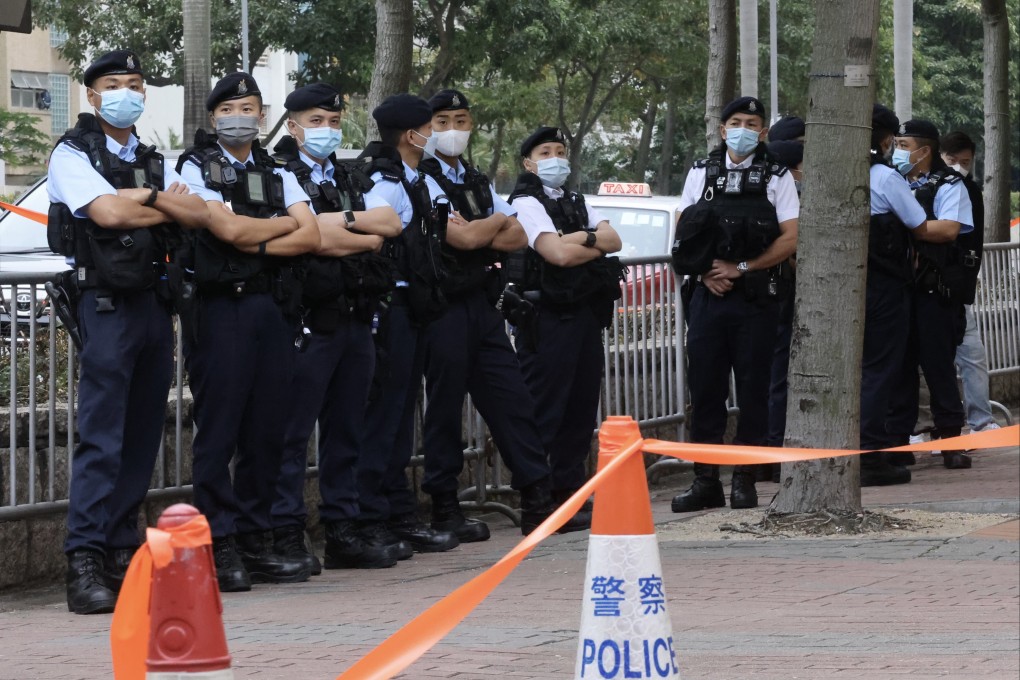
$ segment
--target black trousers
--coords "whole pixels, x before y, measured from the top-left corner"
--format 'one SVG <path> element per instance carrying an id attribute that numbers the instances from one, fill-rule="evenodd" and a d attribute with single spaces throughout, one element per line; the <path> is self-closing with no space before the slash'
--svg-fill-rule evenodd
<path id="1" fill-rule="evenodd" d="M 869 270 L 867 274 L 864 338 L 863 344 L 860 410 L 860 447 L 865 450 L 877 450 L 900 444 L 886 429 L 886 419 L 904 371 L 904 364 L 911 327 L 911 291 L 908 283 Z"/>
<path id="2" fill-rule="evenodd" d="M 727 400 L 731 370 L 735 376 L 736 392 L 740 413 L 734 443 L 749 445 L 765 445 L 768 435 L 769 393 L 772 359 L 775 350 L 779 313 L 778 301 L 749 302 L 740 288 L 722 297 L 712 294 L 702 285 L 697 285 L 690 304 L 687 340 L 688 366 L 688 381 L 692 407 L 690 429 L 691 441 L 703 443 L 723 443 L 727 420 Z M 718 466 L 698 465 L 698 475 L 718 478 Z M 750 473 L 742 465 L 734 469 L 735 474 Z"/>
<path id="3" fill-rule="evenodd" d="M 453 302 L 443 316 L 430 324 L 425 331 L 425 369 L 427 404 L 424 421 L 423 440 L 425 455 L 423 490 L 432 494 L 458 490 L 458 478 L 463 468 L 462 414 L 466 395 L 470 394 L 474 405 L 485 421 L 501 456 L 512 473 L 512 487 L 519 489 L 549 475 L 549 466 L 536 423 L 534 403 L 507 335 L 503 318 L 488 301 L 483 291 L 476 291 Z"/>
<path id="4" fill-rule="evenodd" d="M 769 446 L 782 447 L 785 439 L 787 401 L 788 393 L 788 377 L 792 332 L 794 305 L 794 294 L 790 295 L 779 302 L 779 320 L 775 347 L 772 359 L 769 395 L 769 432 L 767 442 Z"/>
<path id="5" fill-rule="evenodd" d="M 173 370 L 174 350 L 171 316 L 152 290 L 114 295 L 114 311 L 97 312 L 95 290 L 84 291 L 78 304 L 79 327 L 84 347 L 79 356 L 78 444 L 72 457 L 65 552 L 86 548 L 100 550 L 137 547 L 140 543 L 138 528 L 138 509 L 148 490 L 164 426 L 167 398 Z"/>
<path id="6" fill-rule="evenodd" d="M 195 437 L 193 471 L 195 505 L 207 516 L 214 538 L 238 533 L 272 529 L 271 507 L 274 500 L 289 409 L 295 350 L 295 331 L 269 293 L 233 297 L 216 295 L 203 299 L 196 342 L 188 348 L 187 363 L 194 400 Z M 233 483 L 228 465 L 236 455 Z"/>

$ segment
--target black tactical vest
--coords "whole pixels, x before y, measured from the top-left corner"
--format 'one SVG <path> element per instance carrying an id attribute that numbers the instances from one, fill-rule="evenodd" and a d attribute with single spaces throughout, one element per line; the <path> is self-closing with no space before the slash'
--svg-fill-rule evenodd
<path id="1" fill-rule="evenodd" d="M 469 222 L 487 217 L 491 214 L 493 207 L 492 190 L 487 176 L 464 161 L 465 175 L 463 183 L 453 182 L 444 174 L 438 161 L 434 159 L 424 159 L 419 166 L 421 170 L 435 179 L 450 201 L 454 209 Z M 456 297 L 483 288 L 490 275 L 491 268 L 497 260 L 497 253 L 488 247 L 472 250 L 460 250 L 443 243 L 443 254 L 449 275 L 443 284 L 443 290 L 449 297 Z"/>
<path id="2" fill-rule="evenodd" d="M 175 225 L 132 229 L 107 229 L 86 218 L 76 218 L 64 203 L 51 203 L 47 231 L 48 244 L 53 252 L 75 258 L 77 284 L 82 288 L 101 288 L 116 291 L 144 290 L 155 285 L 165 256 L 167 239 L 179 231 Z M 105 133 L 93 114 L 81 113 L 75 127 L 66 131 L 57 144 L 66 144 L 87 155 L 93 168 L 116 189 L 157 187 L 161 191 L 164 183 L 163 156 L 153 147 L 139 143 L 132 162 L 124 161 L 108 150 Z"/>
<path id="3" fill-rule="evenodd" d="M 766 153 L 764 144 L 760 144 L 749 167 L 740 169 L 728 169 L 724 163 L 725 147 L 716 150 L 706 159 L 697 161 L 693 167 L 706 169 L 705 182 L 700 200 L 685 210 L 678 222 L 671 253 L 677 274 L 698 275 L 708 272 L 714 259 L 736 262 L 750 260 L 762 254 L 780 234 L 776 209 L 767 198 L 767 187 L 771 176 L 783 176 L 787 171 L 786 167 L 770 159 Z"/>
<path id="4" fill-rule="evenodd" d="M 968 177 L 964 177 L 964 182 L 971 200 L 974 228 L 971 232 L 957 236 L 957 244 L 960 252 L 961 262 L 967 275 L 961 290 L 962 303 L 973 304 L 975 300 L 977 283 L 981 261 L 983 257 L 984 235 L 984 219 L 983 198 L 980 189 L 976 183 Z"/>
<path id="5" fill-rule="evenodd" d="M 921 292 L 937 293 L 945 300 L 953 302 L 962 302 L 967 289 L 970 276 L 963 262 L 963 256 L 957 240 L 949 243 L 933 243 L 916 240 L 914 246 L 917 256 L 917 269 L 915 275 L 916 286 Z M 915 190 L 914 195 L 924 210 L 928 220 L 937 220 L 934 210 L 935 197 L 938 191 L 943 185 L 952 185 L 962 181 L 963 177 L 955 171 L 947 167 L 943 167 L 930 173 L 925 184 Z"/>
<path id="6" fill-rule="evenodd" d="M 530 247 L 509 255 L 508 270 L 521 273 L 521 280 L 514 282 L 521 284 L 524 290 L 541 290 L 541 303 L 555 309 L 568 309 L 583 304 L 593 304 L 604 328 L 611 323 L 613 302 L 621 297 L 620 283 L 625 279 L 626 268 L 621 265 L 618 257 L 604 256 L 575 267 L 559 267 L 546 262 L 537 251 Z M 520 175 L 509 200 L 522 196 L 534 197 L 543 206 L 559 234 L 563 235 L 588 230 L 588 212 L 582 195 L 566 190 L 560 198 L 553 198 L 547 195 L 539 178 L 534 173 L 526 172 Z"/>
<path id="7" fill-rule="evenodd" d="M 881 214 L 873 214 L 870 218 L 868 244 L 868 273 L 880 273 L 905 283 L 910 282 L 913 275 L 911 260 L 911 240 L 909 230 L 893 212 Z M 880 164 L 886 165 L 885 160 L 874 154 L 871 159 L 871 165 Z"/>

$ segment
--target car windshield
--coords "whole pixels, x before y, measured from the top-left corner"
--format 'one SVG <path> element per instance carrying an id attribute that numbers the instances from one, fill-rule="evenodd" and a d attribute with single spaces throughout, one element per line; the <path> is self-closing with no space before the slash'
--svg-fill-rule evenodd
<path id="1" fill-rule="evenodd" d="M 46 226 L 37 222 L 13 213 L 5 212 L 0 219 L 0 252 L 10 253 L 43 251 L 49 253 L 49 248 L 47 243 Z M 20 207 L 38 212 L 44 215 L 49 211 L 49 201 L 44 182 L 37 185 L 21 200 L 16 204 Z"/>
<path id="2" fill-rule="evenodd" d="M 661 256 L 667 254 L 667 245 L 671 230 L 670 213 L 665 210 L 623 207 L 597 206 L 597 210 L 605 216 L 620 236 L 623 246 L 618 255 L 622 257 L 644 257 Z"/>

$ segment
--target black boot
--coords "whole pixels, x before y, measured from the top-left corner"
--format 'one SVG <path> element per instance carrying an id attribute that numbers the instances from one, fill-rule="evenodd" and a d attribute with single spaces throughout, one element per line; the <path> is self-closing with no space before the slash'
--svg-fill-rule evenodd
<path id="1" fill-rule="evenodd" d="M 431 527 L 437 531 L 450 532 L 454 533 L 460 543 L 480 542 L 490 539 L 489 527 L 483 522 L 479 520 L 466 518 L 460 506 L 456 491 L 432 493 L 432 516 Z"/>
<path id="2" fill-rule="evenodd" d="M 911 479 L 911 472 L 904 467 L 894 466 L 889 463 L 884 452 L 869 452 L 860 455 L 860 478 L 862 487 L 897 485 L 909 483 Z"/>
<path id="3" fill-rule="evenodd" d="M 460 542 L 455 534 L 449 531 L 440 531 L 421 522 L 416 515 L 410 513 L 406 515 L 391 518 L 387 523 L 387 527 L 395 536 L 411 545 L 416 552 L 427 553 L 448 551 L 458 546 Z"/>
<path id="4" fill-rule="evenodd" d="M 324 567 L 328 569 L 351 568 L 386 568 L 394 566 L 397 562 L 397 552 L 394 546 L 381 547 L 368 545 L 359 535 L 352 520 L 338 520 L 324 523 L 326 541 L 324 559 Z"/>
<path id="5" fill-rule="evenodd" d="M 733 509 L 747 509 L 757 507 L 758 503 L 758 498 L 755 485 L 755 479 L 754 472 L 746 469 L 751 466 L 736 466 L 732 475 L 731 483 L 730 506 Z"/>
<path id="6" fill-rule="evenodd" d="M 369 548 L 380 549 L 389 549 L 391 553 L 398 560 L 406 560 L 413 556 L 414 550 L 408 542 L 400 539 L 388 528 L 384 522 L 377 520 L 359 520 L 356 524 L 356 530 L 359 537 Z"/>
<path id="7" fill-rule="evenodd" d="M 108 587 L 104 569 L 104 557 L 100 551 L 88 549 L 79 549 L 68 554 L 68 568 L 66 574 L 66 591 L 68 610 L 76 614 L 96 614 L 113 612 L 117 599 L 117 594 Z"/>
<path id="8" fill-rule="evenodd" d="M 550 479 L 546 477 L 520 489 L 521 503 L 521 531 L 523 535 L 528 535 L 547 519 L 557 507 L 553 501 L 550 486 Z M 556 533 L 567 533 L 585 530 L 590 528 L 590 517 L 586 526 L 574 516 L 558 529 Z"/>
<path id="9" fill-rule="evenodd" d="M 265 531 L 239 533 L 236 538 L 238 554 L 253 583 L 297 583 L 307 581 L 310 576 L 310 570 L 301 560 L 283 556 L 274 552 L 272 548 L 272 541 Z"/>
<path id="10" fill-rule="evenodd" d="M 593 508 L 592 502 L 589 497 L 573 517 L 572 521 L 580 525 L 583 525 L 585 529 L 590 529 L 591 525 Z M 553 490 L 552 495 L 553 501 L 558 507 L 571 498 L 577 490 Z"/>
<path id="11" fill-rule="evenodd" d="M 916 459 L 913 452 L 886 452 L 886 460 L 890 465 L 898 467 L 912 466 L 916 464 Z"/>
<path id="12" fill-rule="evenodd" d="M 295 525 L 273 529 L 273 549 L 275 553 L 289 559 L 301 562 L 308 570 L 311 575 L 321 575 L 322 567 L 318 558 L 307 546 L 305 539 L 305 532 L 302 527 Z"/>
<path id="13" fill-rule="evenodd" d="M 127 571 L 137 548 L 120 548 L 116 549 L 108 549 L 104 562 L 104 566 L 107 579 L 107 584 L 109 588 L 115 592 L 119 593 L 121 587 Z"/>
<path id="14" fill-rule="evenodd" d="M 251 579 L 236 548 L 233 537 L 213 538 L 213 554 L 219 588 L 220 592 L 246 592 L 251 590 Z"/>
<path id="15" fill-rule="evenodd" d="M 972 467 L 972 461 L 971 457 L 961 450 L 943 450 L 942 455 L 943 464 L 946 469 L 968 469 Z"/>
<path id="16" fill-rule="evenodd" d="M 691 487 L 686 491 L 674 497 L 671 506 L 673 512 L 680 513 L 698 511 L 711 508 L 724 507 L 726 502 L 722 485 L 719 479 L 719 466 L 700 463 L 694 464 L 695 479 Z"/>

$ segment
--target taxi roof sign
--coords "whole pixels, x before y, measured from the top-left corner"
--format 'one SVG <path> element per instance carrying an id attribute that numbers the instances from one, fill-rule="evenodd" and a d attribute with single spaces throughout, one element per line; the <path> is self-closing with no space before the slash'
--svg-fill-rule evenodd
<path id="1" fill-rule="evenodd" d="M 599 187 L 598 192 L 598 196 L 625 196 L 650 197 L 653 195 L 650 185 L 646 183 L 620 182 L 602 182 Z"/>

